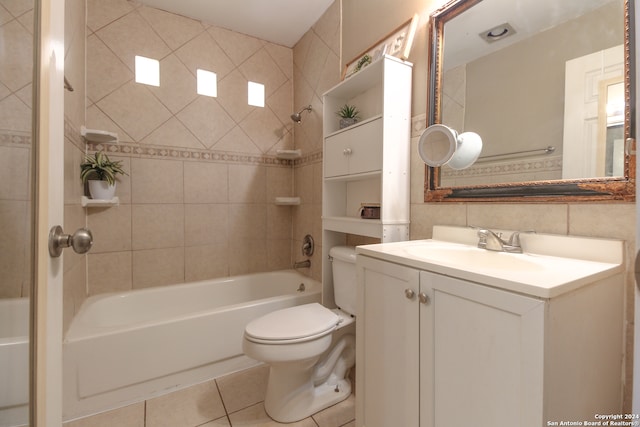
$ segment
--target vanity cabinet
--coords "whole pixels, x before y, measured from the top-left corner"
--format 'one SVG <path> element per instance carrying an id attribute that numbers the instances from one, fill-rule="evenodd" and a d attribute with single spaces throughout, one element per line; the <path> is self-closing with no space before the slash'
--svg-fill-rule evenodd
<path id="1" fill-rule="evenodd" d="M 594 421 L 597 413 L 621 413 L 622 316 L 620 276 L 614 276 L 550 299 L 530 296 L 370 257 L 359 253 L 357 261 L 358 277 L 358 305 L 356 375 L 356 427 L 386 427 L 394 425 L 406 427 L 541 427 L 551 421 Z"/>
<path id="2" fill-rule="evenodd" d="M 323 260 L 328 259 L 329 250 L 335 245 L 345 245 L 349 234 L 376 238 L 383 242 L 407 240 L 409 236 L 410 208 L 410 139 L 412 64 L 391 56 L 383 56 L 326 92 L 323 96 L 323 201 L 322 214 L 323 244 Z M 339 118 L 336 114 L 345 104 L 355 106 L 359 112 L 360 122 L 340 130 Z M 323 302 L 328 306 L 334 306 L 331 267 L 329 262 L 323 262 Z M 380 207 L 380 218 L 362 218 L 360 213 L 363 205 Z"/>

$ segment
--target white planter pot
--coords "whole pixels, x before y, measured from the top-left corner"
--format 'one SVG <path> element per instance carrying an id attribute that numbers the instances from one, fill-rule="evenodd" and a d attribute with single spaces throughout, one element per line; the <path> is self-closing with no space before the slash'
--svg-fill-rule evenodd
<path id="1" fill-rule="evenodd" d="M 115 183 L 111 185 L 106 181 L 96 180 L 88 180 L 89 188 L 89 192 L 92 199 L 105 200 L 111 200 L 115 195 L 116 187 Z"/>

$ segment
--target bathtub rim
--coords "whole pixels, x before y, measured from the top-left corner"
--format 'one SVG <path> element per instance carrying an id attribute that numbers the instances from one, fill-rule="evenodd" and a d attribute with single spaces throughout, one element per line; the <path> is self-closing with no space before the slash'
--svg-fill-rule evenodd
<path id="1" fill-rule="evenodd" d="M 236 276 L 228 276 L 221 278 L 208 279 L 191 282 L 123 291 L 112 292 L 91 296 L 84 301 L 80 309 L 71 322 L 63 338 L 63 345 L 98 337 L 113 335 L 118 333 L 138 330 L 147 327 L 165 325 L 180 320 L 187 320 L 199 317 L 206 313 L 218 312 L 223 313 L 240 307 L 247 306 L 248 302 L 242 302 L 219 307 L 199 310 L 185 314 L 175 315 L 159 320 L 148 320 L 128 325 L 121 325 L 104 327 L 86 326 L 79 324 L 81 315 L 88 310 L 94 304 L 107 299 L 137 295 L 154 292 L 160 292 L 164 290 L 171 291 L 179 289 L 194 288 L 211 283 L 227 283 L 242 279 L 266 275 L 275 275 L 285 273 L 299 277 L 312 287 L 304 289 L 306 294 L 322 293 L 322 283 L 310 277 L 303 275 L 295 270 L 290 269 L 259 273 L 254 273 Z M 298 295 L 292 292 L 253 300 L 250 306 L 270 301 L 276 301 L 287 295 Z M 93 333 L 86 333 L 88 331 Z"/>

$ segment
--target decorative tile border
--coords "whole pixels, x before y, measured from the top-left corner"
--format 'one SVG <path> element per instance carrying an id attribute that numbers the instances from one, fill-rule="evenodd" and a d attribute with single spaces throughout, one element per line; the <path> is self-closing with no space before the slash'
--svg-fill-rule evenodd
<path id="1" fill-rule="evenodd" d="M 117 155 L 179 160 L 202 161 L 249 164 L 287 167 L 291 166 L 299 167 L 314 163 L 321 162 L 323 158 L 322 150 L 309 153 L 298 159 L 281 159 L 276 156 L 267 154 L 257 155 L 233 152 L 202 150 L 185 148 L 144 145 L 123 142 L 112 144 L 86 142 L 86 152 L 94 152 L 102 150 Z M 419 136 L 426 125 L 426 113 L 412 118 L 411 131 L 413 137 Z M 65 119 L 65 135 L 69 138 L 82 140 L 78 130 L 69 122 Z"/>
<path id="2" fill-rule="evenodd" d="M 234 163 L 275 166 L 292 166 L 293 162 L 289 159 L 280 159 L 275 156 L 267 155 L 257 155 L 241 153 L 180 148 L 174 147 L 166 147 L 125 143 L 108 144 L 87 142 L 87 152 L 93 152 L 102 150 L 108 153 L 119 155 L 164 159 Z"/>
<path id="3" fill-rule="evenodd" d="M 23 148 L 29 148 L 32 144 L 32 137 L 31 133 L 25 132 L 14 131 L 0 130 L 0 145 L 7 146 L 17 145 Z"/>
<path id="4" fill-rule="evenodd" d="M 320 151 L 314 152 L 297 159 L 294 160 L 294 166 L 297 167 L 305 166 L 306 165 L 321 162 L 323 158 L 323 153 L 321 149 Z"/>
<path id="5" fill-rule="evenodd" d="M 557 155 L 551 157 L 521 158 L 496 162 L 479 162 L 468 168 L 463 170 L 455 170 L 448 168 L 443 168 L 442 173 L 443 179 L 462 178 L 489 176 L 527 172 L 529 173 L 538 172 L 536 173 L 562 171 L 562 155 Z"/>

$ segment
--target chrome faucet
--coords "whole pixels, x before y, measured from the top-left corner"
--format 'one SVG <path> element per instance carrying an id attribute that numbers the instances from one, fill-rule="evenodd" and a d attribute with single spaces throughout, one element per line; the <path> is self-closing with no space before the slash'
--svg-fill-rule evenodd
<path id="1" fill-rule="evenodd" d="M 479 239 L 478 244 L 479 248 L 495 251 L 514 253 L 522 253 L 523 251 L 520 242 L 520 232 L 517 231 L 511 234 L 510 238 L 506 242 L 502 237 L 502 233 L 498 232 L 498 233 L 488 229 L 478 229 L 478 235 Z"/>
<path id="2" fill-rule="evenodd" d="M 293 267 L 294 269 L 303 268 L 310 268 L 311 264 L 311 262 L 308 258 L 307 260 L 296 262 L 294 263 Z"/>

